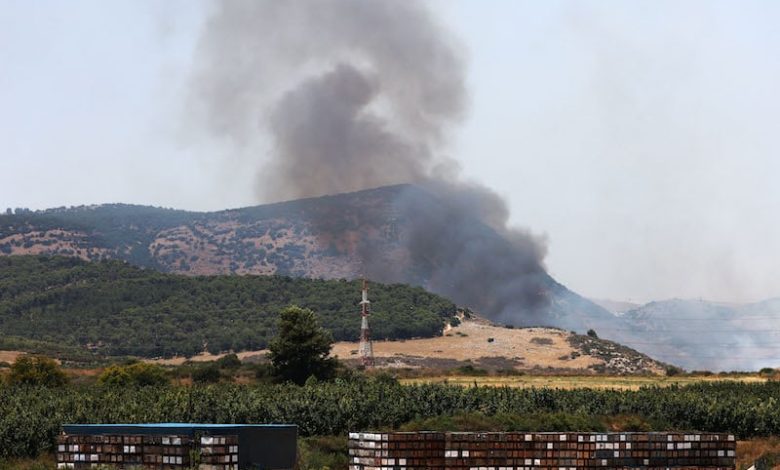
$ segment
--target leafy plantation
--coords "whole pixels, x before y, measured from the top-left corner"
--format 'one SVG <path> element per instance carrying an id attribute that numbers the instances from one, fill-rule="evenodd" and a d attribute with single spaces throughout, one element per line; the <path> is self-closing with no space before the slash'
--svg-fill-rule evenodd
<path id="1" fill-rule="evenodd" d="M 201 387 L 66 387 L 60 388 L 0 387 L 0 457 L 35 456 L 38 452 L 50 450 L 62 423 L 161 422 L 296 423 L 302 435 L 343 435 L 351 430 L 399 428 L 412 421 L 419 421 L 414 428 L 437 425 L 435 420 L 419 423 L 420 419 L 467 413 L 506 416 L 504 427 L 521 430 L 530 426 L 538 430 L 597 430 L 593 417 L 632 415 L 653 423 L 656 429 L 731 432 L 742 438 L 780 434 L 780 383 L 749 384 L 725 382 L 663 388 L 644 388 L 637 391 L 596 390 L 524 389 L 438 385 L 401 386 L 390 380 L 372 379 L 355 379 L 305 385 L 272 385 L 252 386 L 223 384 Z M 533 416 L 542 414 L 554 416 L 552 420 L 511 418 L 512 415 Z"/>
<path id="2" fill-rule="evenodd" d="M 194 277 L 161 273 L 134 267 L 120 261 L 85 262 L 76 258 L 33 256 L 0 257 L 0 344 L 22 346 L 50 345 L 50 349 L 86 348 L 104 355 L 134 355 L 149 357 L 196 354 L 206 349 L 211 352 L 264 349 L 275 333 L 278 312 L 291 304 L 315 310 L 322 326 L 331 331 L 336 340 L 356 340 L 359 335 L 360 318 L 357 303 L 360 299 L 359 281 L 301 279 L 278 276 L 222 276 Z M 375 338 L 399 339 L 440 335 L 445 320 L 456 313 L 456 307 L 452 302 L 419 288 L 399 284 L 391 285 L 371 284 L 372 330 Z"/>

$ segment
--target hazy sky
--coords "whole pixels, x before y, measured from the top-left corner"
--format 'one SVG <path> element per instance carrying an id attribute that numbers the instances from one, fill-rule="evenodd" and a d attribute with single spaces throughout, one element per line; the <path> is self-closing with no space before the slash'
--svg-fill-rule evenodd
<path id="1" fill-rule="evenodd" d="M 780 295 L 780 7 L 780 2 L 655 1 L 639 2 L 437 0 L 429 4 L 461 43 L 469 62 L 469 116 L 453 136 L 447 153 L 461 163 L 465 177 L 488 184 L 509 200 L 513 223 L 548 237 L 547 267 L 557 279 L 585 296 L 641 301 L 674 297 L 749 301 Z M 188 123 L 187 90 L 199 34 L 211 4 L 192 1 L 56 1 L 0 0 L 0 206 L 37 208 L 109 202 L 126 202 L 199 210 L 209 210 L 257 204 L 255 185 L 258 169 L 232 154 L 231 148 L 200 134 Z"/>

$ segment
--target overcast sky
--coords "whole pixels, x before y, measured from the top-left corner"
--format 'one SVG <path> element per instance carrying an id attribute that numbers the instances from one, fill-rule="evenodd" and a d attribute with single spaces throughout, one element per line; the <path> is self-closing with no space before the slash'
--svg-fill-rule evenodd
<path id="1" fill-rule="evenodd" d="M 469 114 L 449 145 L 448 154 L 462 164 L 464 176 L 491 186 L 510 201 L 513 223 L 548 237 L 549 251 L 545 264 L 558 280 L 585 296 L 640 301 L 675 297 L 741 301 L 780 296 L 780 53 L 780 2 L 655 1 L 639 2 L 436 0 L 429 5 L 460 42 L 468 59 Z M 197 210 L 211 210 L 257 204 L 256 168 L 246 168 L 225 146 L 197 134 L 187 122 L 187 86 L 201 28 L 211 8 L 208 3 L 192 1 L 56 1 L 0 0 L 0 206 L 36 208 L 110 202 L 136 203 Z"/>

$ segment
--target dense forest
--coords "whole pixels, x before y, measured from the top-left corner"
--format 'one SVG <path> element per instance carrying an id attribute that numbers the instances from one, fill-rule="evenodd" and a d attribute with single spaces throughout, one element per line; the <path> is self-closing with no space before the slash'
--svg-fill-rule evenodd
<path id="1" fill-rule="evenodd" d="M 279 311 L 291 303 L 314 310 L 323 326 L 331 332 L 335 340 L 356 340 L 359 336 L 360 319 L 359 315 L 360 281 L 302 279 L 279 276 L 207 276 L 195 277 L 162 273 L 135 267 L 120 261 L 87 262 L 75 258 L 36 256 L 0 257 L 0 344 L 46 344 L 64 348 L 82 348 L 104 355 L 134 355 L 148 357 L 196 354 L 203 351 L 218 352 L 263 349 L 274 335 Z M 371 324 L 374 338 L 399 339 L 440 335 L 445 322 L 457 312 L 452 302 L 419 288 L 398 284 L 391 285 L 371 284 L 372 315 Z"/>
<path id="2" fill-rule="evenodd" d="M 651 425 L 653 430 L 690 430 L 730 432 L 741 438 L 780 434 L 780 383 L 749 384 L 725 382 L 663 388 L 644 388 L 637 391 L 598 390 L 522 389 L 441 385 L 402 386 L 390 380 L 338 380 L 332 383 L 307 384 L 304 388 L 292 385 L 270 385 L 252 386 L 225 384 L 200 387 L 71 387 L 45 388 L 12 386 L 0 387 L 0 457 L 33 456 L 42 451 L 50 451 L 62 423 L 205 422 L 210 423 L 297 423 L 301 435 L 343 435 L 349 431 L 397 428 L 410 421 L 467 412 L 477 412 L 485 415 L 528 416 L 541 413 L 551 413 L 572 419 L 543 420 L 532 425 L 535 431 L 593 430 L 594 416 L 633 416 Z"/>

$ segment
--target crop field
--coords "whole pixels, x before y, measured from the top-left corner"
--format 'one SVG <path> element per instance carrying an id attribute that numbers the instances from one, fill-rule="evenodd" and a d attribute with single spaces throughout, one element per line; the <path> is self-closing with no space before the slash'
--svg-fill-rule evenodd
<path id="1" fill-rule="evenodd" d="M 700 383 L 677 387 L 654 387 L 629 390 L 469 387 L 430 384 L 406 386 L 381 378 L 371 380 L 339 381 L 332 383 L 311 383 L 306 386 L 276 385 L 249 386 L 226 384 L 201 387 L 78 387 L 50 388 L 13 386 L 0 388 L 0 459 L 32 457 L 51 450 L 62 423 L 106 423 L 115 422 L 296 423 L 302 436 L 334 436 L 358 429 L 394 429 L 416 420 L 442 419 L 447 428 L 451 415 L 476 413 L 505 418 L 504 430 L 600 430 L 606 428 L 598 417 L 633 416 L 657 430 L 696 430 L 734 433 L 740 439 L 774 436 L 780 432 L 780 383 Z M 431 428 L 437 423 L 425 422 L 425 427 Z M 479 426 L 488 431 L 493 426 Z"/>
<path id="2" fill-rule="evenodd" d="M 483 386 L 525 388 L 545 388 L 570 389 L 588 388 L 593 389 L 636 390 L 642 387 L 653 386 L 666 387 L 674 385 L 681 386 L 693 384 L 721 382 L 762 383 L 766 382 L 768 378 L 757 375 L 711 375 L 657 376 L 604 376 L 600 375 L 572 376 L 559 375 L 553 376 L 537 375 L 487 376 L 452 376 L 418 377 L 400 380 L 405 384 L 437 383 L 464 386 Z"/>

